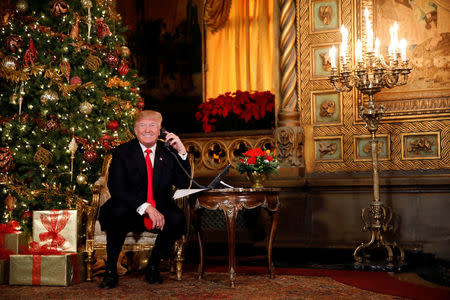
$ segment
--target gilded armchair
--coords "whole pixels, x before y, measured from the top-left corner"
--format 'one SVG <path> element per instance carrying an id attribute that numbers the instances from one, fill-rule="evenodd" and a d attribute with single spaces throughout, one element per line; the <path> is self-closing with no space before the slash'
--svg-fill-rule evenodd
<path id="1" fill-rule="evenodd" d="M 95 250 L 106 250 L 106 234 L 101 231 L 99 222 L 97 219 L 100 206 L 110 198 L 109 191 L 107 187 L 107 182 L 110 162 L 113 156 L 109 155 L 104 159 L 100 178 L 95 183 L 92 188 L 93 196 L 91 205 L 87 207 L 86 236 L 86 245 L 85 250 L 87 254 L 86 260 L 87 272 L 87 281 L 92 281 L 92 276 Z M 157 234 L 146 232 L 141 233 L 129 233 L 126 238 L 122 251 L 121 256 L 126 252 L 131 251 L 138 253 L 148 250 L 152 251 Z M 184 258 L 183 250 L 187 239 L 186 234 L 176 241 L 174 247 L 174 257 L 170 259 L 171 271 L 174 272 L 176 267 L 177 280 L 181 280 L 182 274 L 182 266 Z M 189 233 L 190 218 L 189 213 L 189 202 L 182 199 L 178 203 L 183 209 L 186 215 L 187 229 Z M 121 258 L 119 258 L 118 265 L 118 270 L 120 276 L 128 271 L 121 266 Z M 191 165 L 191 177 L 193 177 L 193 158 L 189 154 L 189 158 Z"/>

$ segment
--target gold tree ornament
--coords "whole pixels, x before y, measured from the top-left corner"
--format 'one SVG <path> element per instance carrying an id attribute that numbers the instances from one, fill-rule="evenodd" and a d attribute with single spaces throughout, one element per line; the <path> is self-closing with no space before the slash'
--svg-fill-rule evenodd
<path id="1" fill-rule="evenodd" d="M 92 112 L 93 106 L 92 104 L 86 101 L 80 104 L 80 108 L 79 108 L 81 113 L 88 115 Z"/>
<path id="2" fill-rule="evenodd" d="M 59 17 L 66 15 L 68 11 L 69 7 L 65 1 L 61 0 L 53 0 L 50 4 L 51 12 L 54 16 Z"/>
<path id="3" fill-rule="evenodd" d="M 65 60 L 63 60 L 60 64 L 60 70 L 67 80 L 69 83 L 70 77 L 70 73 L 71 69 L 69 61 Z"/>
<path id="4" fill-rule="evenodd" d="M 2 64 L 1 62 L 2 67 L 3 67 L 9 70 L 16 70 L 18 66 L 18 61 L 16 57 L 12 56 L 5 56 L 2 60 Z"/>
<path id="5" fill-rule="evenodd" d="M 98 70 L 102 62 L 100 58 L 96 56 L 92 55 L 90 55 L 86 58 L 85 62 L 86 66 L 91 70 L 95 72 L 96 71 Z"/>
<path id="6" fill-rule="evenodd" d="M 12 213 L 15 208 L 17 204 L 17 198 L 16 198 L 10 194 L 5 198 L 4 203 L 7 208 L 11 218 L 12 214 Z"/>
<path id="7" fill-rule="evenodd" d="M 73 155 L 74 155 L 78 148 L 78 145 L 76 141 L 75 137 L 72 137 L 72 138 L 68 146 L 69 152 Z"/>
<path id="8" fill-rule="evenodd" d="M 121 46 L 120 51 L 121 55 L 126 58 L 130 55 L 130 49 L 126 46 Z"/>
<path id="9" fill-rule="evenodd" d="M 73 176 L 73 167 L 75 156 L 75 152 L 77 151 L 78 145 L 77 146 L 76 140 L 74 136 L 72 136 L 72 138 L 68 146 L 68 149 L 71 154 L 71 171 L 70 169 L 71 180 L 72 182 Z"/>
<path id="10" fill-rule="evenodd" d="M 46 166 L 50 163 L 53 157 L 53 154 L 48 150 L 40 146 L 36 152 L 34 156 L 34 161 L 35 161 L 41 165 Z"/>
<path id="11" fill-rule="evenodd" d="M 13 155 L 10 149 L 6 147 L 0 147 L 0 173 L 5 173 L 13 170 L 15 165 Z"/>
<path id="12" fill-rule="evenodd" d="M 24 13 L 28 10 L 29 6 L 27 1 L 23 0 L 19 0 L 16 4 L 16 11 L 20 13 Z"/>
<path id="13" fill-rule="evenodd" d="M 76 40 L 78 40 L 79 28 L 79 21 L 80 19 L 78 15 L 76 14 L 74 15 L 76 15 L 75 19 L 75 23 L 72 28 L 69 36 L 73 39 Z"/>
<path id="14" fill-rule="evenodd" d="M 59 99 L 57 92 L 49 89 L 49 90 L 44 91 L 44 93 L 42 94 L 40 99 L 42 104 L 45 105 L 48 103 L 56 103 Z"/>
<path id="15" fill-rule="evenodd" d="M 82 185 L 88 184 L 87 183 L 87 176 L 85 174 L 81 173 L 77 175 L 76 180 L 77 184 Z"/>
<path id="16" fill-rule="evenodd" d="M 18 103 L 18 100 L 20 96 L 16 93 L 13 93 L 9 98 L 9 103 L 15 105 L 19 104 Z"/>
<path id="17" fill-rule="evenodd" d="M 82 7 L 86 9 L 91 8 L 92 8 L 92 1 L 90 0 L 81 0 Z"/>

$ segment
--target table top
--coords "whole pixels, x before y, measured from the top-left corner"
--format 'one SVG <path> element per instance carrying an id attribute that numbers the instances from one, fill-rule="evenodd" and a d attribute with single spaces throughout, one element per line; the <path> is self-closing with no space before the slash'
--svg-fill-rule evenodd
<path id="1" fill-rule="evenodd" d="M 206 193 L 252 193 L 271 192 L 280 192 L 282 188 L 226 188 L 222 189 L 214 189 L 203 191 Z"/>
<path id="2" fill-rule="evenodd" d="M 239 208 L 244 207 L 250 209 L 258 206 L 262 206 L 272 211 L 277 210 L 279 206 L 279 201 L 278 196 L 281 189 L 279 188 L 227 188 L 225 189 L 214 189 L 205 191 L 201 194 L 200 194 L 196 200 L 195 209 L 202 207 L 214 210 L 226 206 L 235 206 Z"/>

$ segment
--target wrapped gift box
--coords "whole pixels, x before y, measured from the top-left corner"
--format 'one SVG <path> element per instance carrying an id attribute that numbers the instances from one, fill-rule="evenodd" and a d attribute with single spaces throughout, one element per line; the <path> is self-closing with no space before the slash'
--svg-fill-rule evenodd
<path id="1" fill-rule="evenodd" d="M 8 283 L 8 267 L 9 261 L 5 259 L 0 259 L 0 284 L 4 284 Z"/>
<path id="2" fill-rule="evenodd" d="M 63 251 L 70 252 L 77 252 L 77 238 L 78 234 L 77 217 L 77 210 L 51 210 L 49 211 L 33 211 L 33 221 L 32 225 L 33 237 L 33 241 L 38 242 L 41 246 L 44 245 Z"/>
<path id="3" fill-rule="evenodd" d="M 81 253 L 69 253 L 71 254 L 51 255 L 10 255 L 9 282 L 10 285 L 37 285 L 60 286 L 67 286 L 76 283 L 82 282 L 85 278 L 85 271 Z"/>
<path id="4" fill-rule="evenodd" d="M 0 233 L 0 249 L 12 250 L 11 251 L 16 254 L 19 253 L 19 249 L 22 247 L 26 247 L 28 244 L 30 240 L 30 234 L 25 232 L 21 232 L 17 233 Z"/>

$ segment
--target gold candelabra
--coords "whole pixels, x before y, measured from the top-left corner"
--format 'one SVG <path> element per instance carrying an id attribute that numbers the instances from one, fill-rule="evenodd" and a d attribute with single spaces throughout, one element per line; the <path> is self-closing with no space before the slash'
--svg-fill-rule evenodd
<path id="1" fill-rule="evenodd" d="M 333 47 L 330 51 L 330 56 L 332 67 L 330 80 L 337 92 L 349 92 L 355 87 L 363 94 L 368 96 L 368 102 L 363 101 L 359 109 L 359 113 L 371 135 L 370 144 L 372 162 L 373 192 L 373 199 L 368 207 L 362 209 L 361 216 L 363 223 L 363 231 L 371 231 L 370 241 L 361 244 L 354 250 L 353 254 L 357 266 L 372 265 L 370 260 L 371 256 L 364 250 L 374 247 L 387 249 L 387 267 L 402 266 L 404 258 L 404 251 L 394 242 L 387 242 L 383 234 L 393 228 L 390 224 L 392 217 L 392 210 L 384 205 L 380 199 L 379 190 L 378 158 L 376 134 L 384 112 L 384 105 L 375 105 L 374 95 L 384 89 L 407 84 L 410 71 L 406 57 L 406 41 L 396 42 L 396 22 L 391 30 L 391 45 L 389 49 L 389 59 L 387 63 L 379 53 L 380 42 L 377 37 L 375 44 L 375 49 L 373 49 L 373 35 L 366 8 L 366 27 L 368 40 L 366 46 L 367 52 L 363 55 L 360 39 L 356 44 L 356 67 L 348 66 L 346 54 L 347 33 L 345 26 L 341 28 L 343 39 L 341 46 L 341 71 L 337 70 L 335 56 L 337 50 Z M 398 255 L 394 256 L 394 249 L 398 249 Z M 399 46 L 401 53 L 396 52 Z"/>

